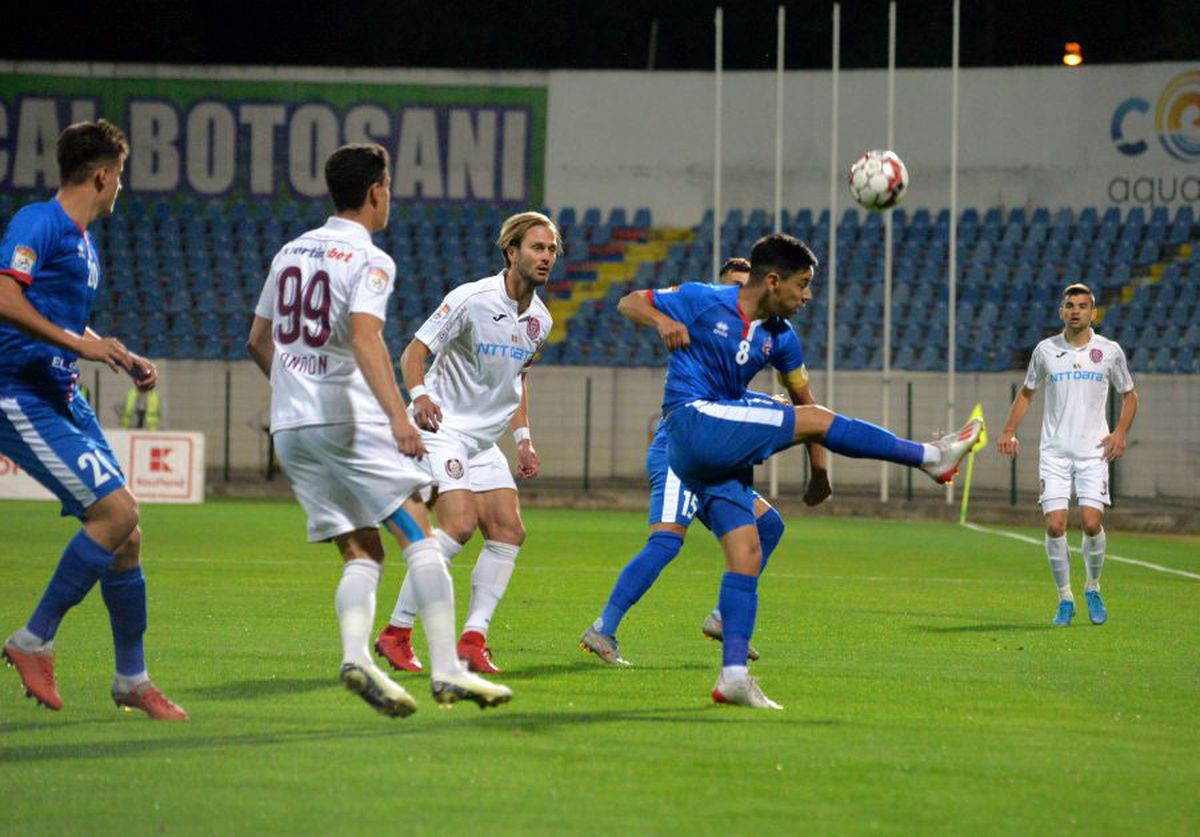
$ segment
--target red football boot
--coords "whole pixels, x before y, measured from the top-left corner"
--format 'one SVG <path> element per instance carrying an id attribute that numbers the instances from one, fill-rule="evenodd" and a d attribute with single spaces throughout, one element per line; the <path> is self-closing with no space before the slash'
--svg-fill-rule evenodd
<path id="1" fill-rule="evenodd" d="M 52 710 L 60 710 L 63 704 L 56 685 L 54 674 L 54 657 L 53 650 L 29 653 L 21 651 L 10 641 L 6 641 L 3 647 L 2 655 L 10 667 L 15 668 L 21 679 L 26 691 L 26 695 L 33 698 L 40 704 Z"/>
<path id="2" fill-rule="evenodd" d="M 151 719 L 186 721 L 189 717 L 185 710 L 167 698 L 150 680 L 146 680 L 127 692 L 112 691 L 112 698 L 117 706 L 127 710 L 138 709 L 145 712 Z"/>
<path id="3" fill-rule="evenodd" d="M 388 625 L 379 635 L 374 646 L 375 651 L 387 661 L 393 669 L 400 671 L 419 672 L 423 670 L 423 664 L 416 655 L 411 643 L 412 628 Z"/>
<path id="4" fill-rule="evenodd" d="M 469 671 L 482 674 L 498 674 L 502 671 L 493 662 L 491 649 L 486 645 L 486 639 L 483 634 L 476 631 L 467 631 L 461 636 L 457 646 L 457 654 L 460 660 L 466 661 Z"/>

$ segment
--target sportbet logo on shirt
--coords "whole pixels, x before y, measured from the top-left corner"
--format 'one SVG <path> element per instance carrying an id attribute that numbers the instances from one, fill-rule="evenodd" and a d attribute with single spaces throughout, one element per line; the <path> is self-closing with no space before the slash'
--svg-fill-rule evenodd
<path id="1" fill-rule="evenodd" d="M 32 248 L 22 245 L 18 245 L 14 249 L 10 264 L 10 268 L 15 271 L 26 274 L 31 274 L 34 266 L 37 260 L 37 254 Z"/>

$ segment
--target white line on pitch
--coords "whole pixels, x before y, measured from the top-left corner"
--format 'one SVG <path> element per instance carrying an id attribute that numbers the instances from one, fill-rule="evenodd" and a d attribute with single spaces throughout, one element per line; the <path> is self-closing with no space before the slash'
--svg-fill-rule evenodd
<path id="1" fill-rule="evenodd" d="M 1145 567 L 1156 571 L 1178 575 L 1200 581 L 1200 574 L 1193 573 L 1148 562 L 1107 553 L 1105 559 Z M 965 527 L 974 531 L 1006 537 L 1039 546 L 1044 546 L 1044 542 L 1026 535 L 995 529 L 991 529 L 974 523 L 964 523 Z"/>

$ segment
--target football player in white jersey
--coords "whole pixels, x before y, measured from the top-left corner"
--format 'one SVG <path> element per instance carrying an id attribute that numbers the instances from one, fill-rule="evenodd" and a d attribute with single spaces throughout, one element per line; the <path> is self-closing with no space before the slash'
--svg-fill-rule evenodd
<path id="1" fill-rule="evenodd" d="M 325 179 L 337 213 L 321 227 L 285 244 L 274 258 L 258 303 L 248 341 L 248 350 L 271 384 L 271 431 L 282 466 L 307 516 L 309 542 L 334 542 L 345 562 L 335 598 L 343 648 L 340 678 L 349 689 L 386 716 L 406 716 L 418 708 L 414 699 L 373 663 L 368 647 L 375 614 L 375 594 L 385 557 L 378 526 L 386 525 L 404 549 L 416 605 L 424 621 L 433 669 L 432 689 L 435 700 L 444 704 L 467 698 L 486 708 L 508 701 L 512 691 L 468 672 L 455 653 L 455 616 L 452 585 L 438 541 L 433 537 L 419 492 L 431 482 L 417 459 L 426 453 L 419 432 L 408 419 L 382 334 L 395 274 L 393 259 L 372 244 L 371 234 L 386 227 L 391 204 L 387 151 L 377 144 L 353 144 L 337 149 L 325 164 Z"/>
<path id="2" fill-rule="evenodd" d="M 1065 288 L 1060 313 L 1065 326 L 1062 333 L 1041 341 L 1033 351 L 1023 387 L 1015 398 L 997 445 L 1000 452 L 1014 458 L 1020 446 L 1015 434 L 1036 390 L 1045 385 L 1046 395 L 1041 433 L 1039 466 L 1041 507 L 1046 521 L 1045 547 L 1060 599 L 1052 624 L 1069 627 L 1076 609 L 1070 583 L 1069 549 L 1066 537 L 1069 501 L 1074 492 L 1080 509 L 1083 533 L 1081 549 L 1086 570 L 1085 594 L 1090 622 L 1099 625 L 1107 621 L 1107 613 L 1100 591 L 1100 577 L 1106 550 L 1106 537 L 1102 522 L 1103 511 L 1111 502 L 1109 492 L 1109 463 L 1125 454 L 1127 436 L 1138 409 L 1138 399 L 1122 348 L 1115 342 L 1095 333 L 1091 327 L 1095 314 L 1095 297 L 1085 284 L 1073 284 Z M 1110 432 L 1105 415 L 1110 384 L 1123 397 L 1117 427 Z"/>
<path id="3" fill-rule="evenodd" d="M 449 562 L 480 527 L 485 540 L 473 571 L 470 605 L 456 652 L 474 672 L 498 673 L 486 641 L 490 622 L 511 578 L 518 553 L 525 537 L 516 487 L 508 462 L 496 442 L 509 429 L 517 446 L 517 475 L 523 479 L 536 478 L 541 466 L 531 440 L 526 389 L 526 373 L 553 324 L 548 309 L 534 291 L 547 283 L 561 248 L 560 232 L 549 218 L 538 212 L 521 212 L 505 220 L 496 243 L 506 259 L 504 271 L 455 288 L 418 331 L 401 356 L 402 375 L 412 398 L 411 409 L 422 436 L 436 488 L 437 539 Z M 410 573 L 403 584 L 388 627 L 378 636 L 375 649 L 397 669 L 415 671 L 422 668 L 411 647 L 411 631 L 416 612 Z M 435 356 L 427 375 L 424 367 L 430 355 Z"/>

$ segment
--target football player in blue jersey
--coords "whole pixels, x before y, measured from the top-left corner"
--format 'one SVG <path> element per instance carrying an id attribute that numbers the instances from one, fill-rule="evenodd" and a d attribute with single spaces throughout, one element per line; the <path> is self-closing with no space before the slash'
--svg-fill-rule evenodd
<path id="1" fill-rule="evenodd" d="M 660 421 L 646 455 L 646 470 L 651 489 L 649 516 L 650 534 L 644 547 L 621 570 L 607 603 L 600 615 L 580 638 L 580 646 L 612 665 L 630 665 L 620 654 L 616 632 L 625 615 L 648 591 L 668 564 L 678 555 L 691 522 L 698 511 L 698 501 L 691 491 L 685 490 L 667 461 L 667 434 L 665 423 Z M 789 329 L 782 332 L 768 359 L 794 404 L 816 403 L 811 391 L 799 341 L 794 332 Z M 760 576 L 785 529 L 782 517 L 762 496 L 754 491 L 754 513 L 762 554 Z M 807 443 L 813 472 L 803 498 L 810 507 L 824 501 L 831 493 L 823 450 L 814 440 Z M 751 263 L 743 258 L 730 258 L 718 273 L 718 284 L 744 286 L 750 277 Z M 718 608 L 703 619 L 702 634 L 718 641 L 723 639 L 723 623 Z M 759 656 L 753 646 L 747 646 L 748 659 L 757 660 Z M 813 295 L 808 291 L 801 302 L 801 308 Z M 700 521 L 708 525 L 701 513 Z"/>
<path id="2" fill-rule="evenodd" d="M 829 451 L 851 457 L 879 459 L 922 469 L 938 483 L 952 480 L 960 462 L 979 437 L 983 423 L 975 419 L 930 445 L 895 437 L 890 431 L 857 419 L 846 418 L 816 404 L 789 405 L 746 391 L 750 381 L 770 360 L 777 347 L 796 339 L 787 320 L 809 297 L 817 259 L 806 245 L 789 235 L 778 233 L 762 237 L 752 248 L 750 278 L 744 287 L 692 284 L 656 291 L 634 291 L 622 299 L 617 310 L 636 323 L 655 328 L 672 352 L 668 362 L 662 411 L 667 434 L 668 466 L 695 499 L 696 509 L 721 543 L 726 564 L 718 599 L 723 621 L 723 666 L 712 695 L 716 702 L 779 710 L 747 672 L 748 650 L 757 611 L 757 585 L 763 552 L 755 517 L 752 467 L 772 454 L 804 441 L 817 440 Z"/>
<path id="3" fill-rule="evenodd" d="M 61 619 L 99 582 L 112 627 L 116 670 L 111 695 L 119 707 L 140 709 L 155 719 L 186 720 L 187 714 L 158 690 L 148 677 L 142 644 L 147 622 L 145 582 L 140 565 L 139 509 L 90 405 L 77 389 L 77 358 L 99 361 L 130 374 L 138 388 L 149 390 L 157 384 L 155 365 L 127 350 L 117 338 L 103 338 L 87 327 L 99 284 L 99 259 L 86 227 L 113 212 L 129 143 L 119 128 L 103 119 L 73 124 L 64 130 L 56 143 L 61 185 L 53 199 L 26 205 L 15 214 L 0 241 L 0 451 L 61 499 L 63 515 L 77 516 L 84 524 L 68 544 L 31 619 L 4 642 L 2 655 L 19 673 L 28 695 L 52 710 L 63 706 L 55 681 L 53 642 Z"/>

